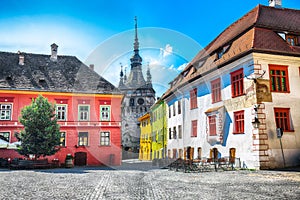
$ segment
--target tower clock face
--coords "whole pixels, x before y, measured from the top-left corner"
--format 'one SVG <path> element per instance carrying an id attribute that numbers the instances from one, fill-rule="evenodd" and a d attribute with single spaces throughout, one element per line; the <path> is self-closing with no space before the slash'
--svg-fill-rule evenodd
<path id="1" fill-rule="evenodd" d="M 140 98 L 139 98 L 137 102 L 138 102 L 139 106 L 140 105 L 144 104 L 144 99 Z"/>

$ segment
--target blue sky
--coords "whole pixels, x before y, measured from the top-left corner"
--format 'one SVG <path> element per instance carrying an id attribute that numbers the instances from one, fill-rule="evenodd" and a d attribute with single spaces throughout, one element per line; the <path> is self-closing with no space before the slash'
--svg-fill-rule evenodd
<path id="1" fill-rule="evenodd" d="M 16 52 L 19 50 L 24 52 L 50 54 L 50 45 L 54 42 L 59 45 L 58 53 L 64 55 L 74 55 L 87 64 L 93 63 L 97 72 L 116 85 L 118 80 L 120 61 L 127 70 L 133 44 L 134 15 L 138 17 L 139 35 L 141 53 L 144 59 L 143 66 L 150 66 L 155 84 L 159 91 L 158 97 L 162 91 L 168 87 L 168 83 L 200 49 L 204 47 L 216 37 L 228 26 L 259 4 L 268 5 L 268 0 L 248 0 L 244 1 L 232 0 L 228 1 L 220 0 L 211 1 L 189 0 L 185 1 L 181 0 L 104 0 L 2 0 L 0 4 L 0 51 Z M 287 8 L 300 9 L 299 0 L 283 0 L 283 7 Z"/>

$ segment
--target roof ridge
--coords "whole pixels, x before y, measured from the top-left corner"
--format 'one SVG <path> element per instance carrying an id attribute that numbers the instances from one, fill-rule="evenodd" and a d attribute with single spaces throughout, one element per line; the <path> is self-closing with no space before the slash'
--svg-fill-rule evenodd
<path id="1" fill-rule="evenodd" d="M 52 56 L 49 54 L 45 54 L 33 53 L 23 52 L 21 51 L 19 52 L 25 55 L 27 54 L 28 55 L 45 56 Z M 12 52 L 0 51 L 0 54 L 4 53 L 9 54 L 13 54 L 17 55 L 20 53 L 16 52 Z M 58 57 L 73 57 L 77 58 L 76 56 L 70 55 L 58 55 Z"/>

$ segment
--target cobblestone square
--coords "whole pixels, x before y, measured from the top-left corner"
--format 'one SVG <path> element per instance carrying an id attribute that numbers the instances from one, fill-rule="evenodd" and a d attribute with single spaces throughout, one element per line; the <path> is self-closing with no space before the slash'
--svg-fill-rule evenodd
<path id="1" fill-rule="evenodd" d="M 128 161 L 121 166 L 113 168 L 103 167 L 87 167 L 66 169 L 62 168 L 55 169 L 35 170 L 12 170 L 0 169 L 0 182 L 1 186 L 0 195 L 0 199 L 108 199 L 209 199 L 299 199 L 300 195 L 300 171 L 256 171 L 244 170 L 192 173 L 177 172 L 152 166 L 150 162 Z"/>

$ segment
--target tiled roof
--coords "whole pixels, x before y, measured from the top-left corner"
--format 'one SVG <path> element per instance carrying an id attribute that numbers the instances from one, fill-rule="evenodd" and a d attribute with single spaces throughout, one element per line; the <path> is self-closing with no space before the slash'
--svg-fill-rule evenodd
<path id="1" fill-rule="evenodd" d="M 0 89 L 18 89 L 22 90 L 45 91 L 70 92 L 97 93 L 121 93 L 113 85 L 88 67 L 75 57 L 73 56 L 58 56 L 56 61 L 50 60 L 50 55 L 46 55 L 23 53 L 24 57 L 24 65 L 19 65 L 19 55 L 16 53 L 0 52 Z"/>
<path id="2" fill-rule="evenodd" d="M 287 55 L 300 56 L 300 46 L 290 46 L 277 32 L 283 32 L 298 35 L 300 35 L 300 10 L 286 9 L 259 5 L 253 9 L 241 18 L 232 24 L 227 28 L 207 46 L 197 54 L 194 58 L 178 76 L 171 83 L 170 89 L 162 96 L 165 97 L 171 93 L 174 89 L 184 85 L 214 70 L 223 66 L 227 63 L 232 61 L 252 51 L 256 51 L 270 53 Z M 224 52 L 221 58 L 217 58 L 217 52 L 223 49 Z M 190 73 L 191 69 L 196 72 Z"/>

